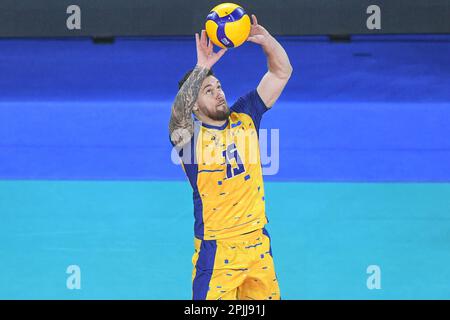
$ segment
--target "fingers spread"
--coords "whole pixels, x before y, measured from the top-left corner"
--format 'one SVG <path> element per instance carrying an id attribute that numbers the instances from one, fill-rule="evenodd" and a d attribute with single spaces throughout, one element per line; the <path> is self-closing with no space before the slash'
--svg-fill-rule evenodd
<path id="1" fill-rule="evenodd" d="M 257 37 L 251 36 L 247 38 L 247 42 L 248 41 L 258 44 L 261 44 L 261 42 L 259 38 Z"/>
<path id="2" fill-rule="evenodd" d="M 223 56 L 227 50 L 227 48 L 222 48 L 224 49 L 219 50 L 217 54 L 218 54 L 219 57 Z"/>
<path id="3" fill-rule="evenodd" d="M 209 55 L 210 54 L 213 52 L 213 45 L 212 41 L 208 38 L 208 42 L 207 47 Z"/>
<path id="4" fill-rule="evenodd" d="M 258 22 L 256 17 L 253 13 L 252 16 L 253 23 L 255 26 L 258 25 Z"/>
<path id="5" fill-rule="evenodd" d="M 203 30 L 201 32 L 201 43 L 204 48 L 207 48 L 207 39 L 206 32 L 207 31 Z"/>

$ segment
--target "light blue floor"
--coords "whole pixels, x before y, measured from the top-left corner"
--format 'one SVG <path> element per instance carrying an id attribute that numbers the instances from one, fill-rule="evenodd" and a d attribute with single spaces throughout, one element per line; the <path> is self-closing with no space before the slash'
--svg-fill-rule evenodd
<path id="1" fill-rule="evenodd" d="M 190 187 L 184 182 L 40 182 L 0 182 L 0 210 L 2 217 L 0 228 L 0 299 L 190 299 L 193 244 L 192 238 L 193 220 Z M 267 210 L 270 221 L 268 228 L 272 238 L 273 251 L 283 299 L 450 299 L 450 217 L 450 184 L 386 184 L 266 183 Z M 66 267 L 77 264 L 81 269 L 81 290 L 69 290 L 66 286 Z M 366 283 L 369 276 L 366 272 L 368 265 L 378 265 L 381 269 L 381 290 L 368 290 Z"/>

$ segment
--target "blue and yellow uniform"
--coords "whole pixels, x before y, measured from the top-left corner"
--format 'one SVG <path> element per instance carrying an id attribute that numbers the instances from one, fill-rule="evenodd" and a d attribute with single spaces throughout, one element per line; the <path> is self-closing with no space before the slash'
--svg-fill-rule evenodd
<path id="1" fill-rule="evenodd" d="M 225 124 L 219 127 L 195 121 L 194 135 L 189 144 L 179 151 L 183 167 L 193 189 L 195 225 L 195 252 L 193 258 L 193 299 L 279 299 L 279 290 L 274 268 L 270 245 L 270 238 L 264 227 L 267 222 L 265 211 L 264 193 L 258 136 L 259 127 L 262 115 L 268 109 L 255 89 L 239 99 L 230 109 L 231 113 Z"/>

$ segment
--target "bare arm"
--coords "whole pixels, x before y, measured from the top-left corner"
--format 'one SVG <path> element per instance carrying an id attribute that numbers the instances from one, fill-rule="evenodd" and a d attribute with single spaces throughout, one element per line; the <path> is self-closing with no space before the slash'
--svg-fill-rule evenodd
<path id="1" fill-rule="evenodd" d="M 193 134 L 194 129 L 192 115 L 192 110 L 196 102 L 203 81 L 207 76 L 208 72 L 212 67 L 223 55 L 227 49 L 222 49 L 216 53 L 213 50 L 213 46 L 212 42 L 208 41 L 205 30 L 202 30 L 200 40 L 198 33 L 195 34 L 197 54 L 197 64 L 192 73 L 180 89 L 176 97 L 172 107 L 171 116 L 169 124 L 169 132 L 172 143 L 177 146 L 182 146 L 189 142 Z"/>
<path id="2" fill-rule="evenodd" d="M 258 93 L 266 105 L 266 106 L 270 108 L 280 96 L 291 75 L 293 70 L 286 52 L 280 44 L 265 28 L 258 24 L 256 16 L 252 15 L 253 23 L 251 33 L 249 39 L 247 40 L 258 44 L 262 47 L 264 52 L 267 57 L 268 69 L 267 73 L 264 75 L 257 88 Z"/>
<path id="3" fill-rule="evenodd" d="M 209 70 L 208 68 L 199 66 L 197 65 L 189 77 L 180 89 L 175 99 L 172 109 L 169 125 L 169 130 L 172 143 L 178 146 L 184 145 L 189 141 L 193 134 L 193 127 L 192 110 L 196 102 L 201 85 Z"/>

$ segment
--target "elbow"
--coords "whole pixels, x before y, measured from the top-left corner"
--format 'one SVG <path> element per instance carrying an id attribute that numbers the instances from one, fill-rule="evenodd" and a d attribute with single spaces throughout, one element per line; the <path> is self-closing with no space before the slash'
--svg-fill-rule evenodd
<path id="1" fill-rule="evenodd" d="M 293 68 L 291 64 L 289 64 L 287 68 L 286 73 L 288 79 L 290 78 L 293 72 Z"/>
<path id="2" fill-rule="evenodd" d="M 282 69 L 278 74 L 277 77 L 282 80 L 289 80 L 293 72 L 293 68 L 291 64 L 290 63 Z"/>
<path id="3" fill-rule="evenodd" d="M 193 126 L 189 125 L 186 127 L 181 127 L 169 128 L 170 135 L 170 139 L 175 146 L 180 147 L 181 147 L 186 144 L 190 141 L 193 135 Z"/>

